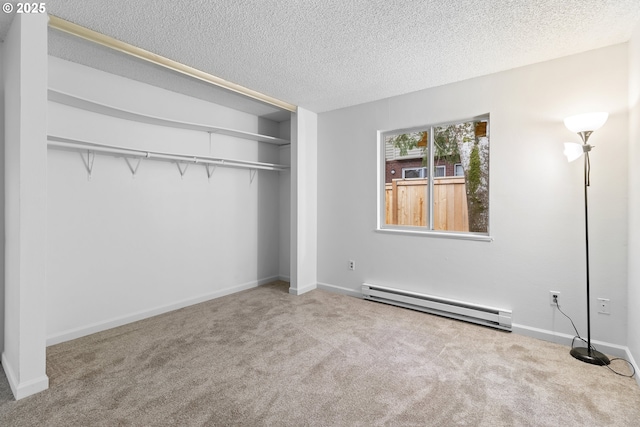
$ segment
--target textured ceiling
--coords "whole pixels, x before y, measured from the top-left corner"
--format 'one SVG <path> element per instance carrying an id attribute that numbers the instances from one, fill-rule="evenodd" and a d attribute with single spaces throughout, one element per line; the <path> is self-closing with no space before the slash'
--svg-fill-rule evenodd
<path id="1" fill-rule="evenodd" d="M 131 56 L 51 28 L 48 34 L 49 54 L 67 60 L 90 66 L 94 68 L 190 96 L 217 103 L 222 105 L 279 122 L 289 119 L 290 113 L 281 109 L 202 81 Z"/>
<path id="2" fill-rule="evenodd" d="M 51 14 L 266 94 L 317 112 L 321 112 L 475 77 L 627 41 L 640 19 L 640 0 L 255 0 L 178 0 L 168 1 L 140 0 L 47 0 L 46 7 Z M 92 56 L 63 36 L 52 36 L 51 53 L 98 68 L 135 69 L 130 60 L 96 51 Z M 180 91 L 189 85 L 173 73 L 156 71 L 151 83 Z M 0 18 L 0 26 L 6 26 L 7 18 Z M 190 90 L 200 93 L 195 85 Z M 7 30 L 0 27 L 0 36 Z"/>

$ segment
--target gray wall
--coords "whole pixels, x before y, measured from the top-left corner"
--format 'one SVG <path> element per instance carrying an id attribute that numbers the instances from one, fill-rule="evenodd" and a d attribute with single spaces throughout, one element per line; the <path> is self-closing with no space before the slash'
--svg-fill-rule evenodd
<path id="1" fill-rule="evenodd" d="M 450 298 L 512 309 L 515 331 L 565 343 L 573 333 L 570 323 L 548 304 L 549 290 L 561 291 L 560 304 L 586 336 L 583 182 L 581 161 L 568 164 L 562 152 L 564 141 L 580 142 L 579 137 L 567 131 L 562 121 L 568 115 L 592 111 L 608 111 L 611 115 L 606 125 L 593 135 L 592 176 L 590 195 L 592 297 L 610 298 L 612 314 L 599 315 L 592 309 L 592 338 L 616 345 L 627 344 L 627 211 L 628 89 L 627 43 L 534 65 L 326 113 L 319 114 L 318 169 L 318 286 L 356 293 L 363 281 Z M 377 180 L 376 131 L 395 129 L 468 118 L 487 113 L 491 115 L 490 229 L 494 242 L 481 242 L 375 232 Z M 352 170 L 347 178 L 334 174 L 335 170 Z M 347 260 L 356 260 L 356 271 L 348 271 Z"/>

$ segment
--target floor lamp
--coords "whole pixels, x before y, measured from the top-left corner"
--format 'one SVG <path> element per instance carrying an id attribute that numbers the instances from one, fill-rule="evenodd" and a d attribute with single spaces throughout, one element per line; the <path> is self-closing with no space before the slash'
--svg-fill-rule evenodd
<path id="1" fill-rule="evenodd" d="M 598 365 L 608 365 L 610 362 L 606 355 L 592 348 L 591 344 L 590 327 L 590 290 L 589 267 L 588 208 L 587 188 L 590 184 L 590 164 L 589 153 L 593 147 L 586 143 L 593 132 L 602 127 L 608 118 L 608 113 L 588 113 L 569 117 L 564 120 L 565 126 L 571 131 L 577 133 L 581 138 L 584 144 L 572 143 L 565 143 L 565 148 L 564 152 L 569 162 L 573 161 L 584 155 L 584 199 L 585 221 L 586 265 L 586 286 L 587 308 L 587 347 L 573 347 L 570 352 L 573 357 L 586 363 Z"/>

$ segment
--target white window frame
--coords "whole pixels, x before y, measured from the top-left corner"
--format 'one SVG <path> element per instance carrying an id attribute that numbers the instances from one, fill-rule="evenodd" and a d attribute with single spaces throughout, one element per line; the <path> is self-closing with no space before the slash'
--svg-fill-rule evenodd
<path id="1" fill-rule="evenodd" d="M 440 166 L 435 166 L 434 169 L 436 172 L 434 178 L 438 179 L 439 178 L 444 178 L 447 176 L 446 173 L 446 166 L 444 165 L 438 165 Z M 438 175 L 437 171 L 440 170 L 444 171 L 445 172 L 441 175 Z"/>
<path id="2" fill-rule="evenodd" d="M 402 168 L 402 179 L 423 179 L 427 177 L 428 175 L 427 168 L 425 167 L 411 167 L 407 168 Z M 406 176 L 406 172 L 409 171 L 413 171 L 416 170 L 420 170 L 419 177 L 411 177 L 407 178 Z"/>
<path id="3" fill-rule="evenodd" d="M 490 228 L 491 214 L 489 218 L 489 225 L 486 233 L 434 230 L 433 223 L 433 167 L 426 167 L 427 176 L 429 185 L 428 196 L 429 227 L 410 226 L 393 224 L 386 224 L 386 196 L 385 191 L 386 159 L 385 154 L 386 144 L 385 139 L 391 135 L 429 130 L 429 141 L 427 153 L 429 157 L 429 165 L 434 165 L 433 141 L 434 128 L 463 122 L 489 120 L 489 114 L 479 116 L 449 122 L 428 124 L 421 126 L 377 131 L 377 157 L 378 161 L 377 176 L 377 222 L 375 231 L 385 233 L 449 238 L 490 242 L 494 240 L 490 234 Z"/>

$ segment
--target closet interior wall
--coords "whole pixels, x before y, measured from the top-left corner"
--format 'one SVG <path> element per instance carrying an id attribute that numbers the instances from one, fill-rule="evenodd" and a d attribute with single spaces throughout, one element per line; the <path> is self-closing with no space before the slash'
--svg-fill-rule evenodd
<path id="1" fill-rule="evenodd" d="M 135 176 L 124 158 L 95 154 L 90 178 L 85 164 L 89 158 L 79 152 L 48 149 L 47 341 L 49 345 L 255 286 L 288 276 L 288 214 L 289 171 L 273 171 L 218 167 L 209 175 L 204 165 L 175 163 L 142 159 Z M 57 136 L 129 148 L 283 164 L 289 164 L 289 148 L 220 134 L 161 126 L 122 119 L 50 101 L 48 105 L 48 134 Z M 49 57 L 49 88 L 127 110 L 169 119 L 217 126 L 285 138 L 289 122 L 279 123 L 59 59 Z"/>

